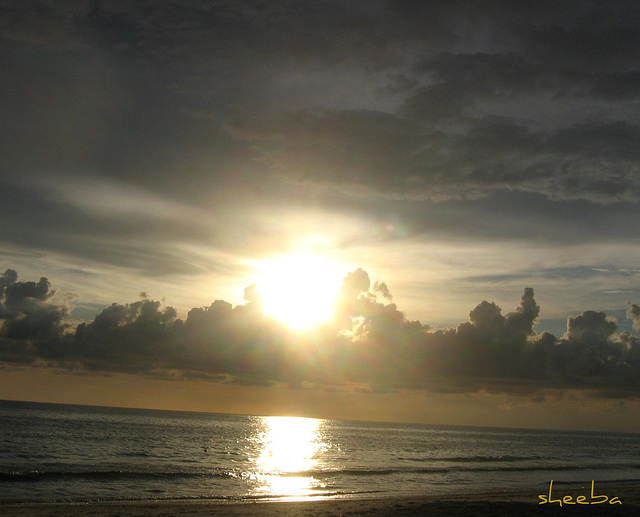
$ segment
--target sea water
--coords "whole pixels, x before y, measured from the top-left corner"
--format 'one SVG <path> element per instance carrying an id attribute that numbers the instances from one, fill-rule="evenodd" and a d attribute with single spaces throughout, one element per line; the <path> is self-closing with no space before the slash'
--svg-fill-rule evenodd
<path id="1" fill-rule="evenodd" d="M 244 500 L 266 498 L 288 498 L 434 495 L 502 490 L 525 490 L 543 493 L 550 482 L 589 485 L 592 479 L 597 482 L 640 480 L 640 435 L 633 434 L 602 433 L 384 423 L 147 410 L 0 401 L 0 502 L 88 501 L 107 500 L 183 499 Z"/>

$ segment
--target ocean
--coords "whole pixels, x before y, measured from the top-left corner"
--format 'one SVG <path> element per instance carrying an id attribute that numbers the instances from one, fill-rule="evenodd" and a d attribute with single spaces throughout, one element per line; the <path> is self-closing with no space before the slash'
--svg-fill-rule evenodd
<path id="1" fill-rule="evenodd" d="M 516 490 L 545 492 L 551 479 L 555 485 L 590 485 L 591 481 L 640 481 L 640 435 L 628 434 L 383 423 L 184 412 L 0 401 L 0 502 L 106 501 L 184 499 L 239 500 L 262 499 L 302 499 L 324 497 L 408 496 Z"/>

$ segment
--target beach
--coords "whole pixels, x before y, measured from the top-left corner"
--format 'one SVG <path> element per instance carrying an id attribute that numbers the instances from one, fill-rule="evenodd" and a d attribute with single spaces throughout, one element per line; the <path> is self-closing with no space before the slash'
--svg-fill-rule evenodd
<path id="1" fill-rule="evenodd" d="M 51 517 L 143 517 L 153 516 L 204 517 L 232 516 L 281 517 L 368 516 L 372 517 L 425 515 L 454 517 L 483 516 L 515 516 L 584 515 L 592 516 L 617 515 L 637 515 L 640 510 L 640 484 L 611 483 L 598 485 L 597 494 L 606 494 L 609 500 L 617 497 L 623 504 L 572 504 L 539 504 L 538 494 L 526 491 L 482 493 L 402 498 L 389 497 L 353 498 L 335 498 L 307 500 L 264 500 L 257 502 L 223 502 L 206 500 L 99 502 L 8 504 L 0 504 L 0 514 L 6 517 L 46 516 Z M 590 486 L 577 488 L 565 489 L 553 494 L 561 498 L 570 497 L 574 501 L 581 495 L 589 501 Z"/>

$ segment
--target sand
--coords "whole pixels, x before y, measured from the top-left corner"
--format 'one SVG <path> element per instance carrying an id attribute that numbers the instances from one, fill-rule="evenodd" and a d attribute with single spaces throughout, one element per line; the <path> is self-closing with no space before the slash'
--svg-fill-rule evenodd
<path id="1" fill-rule="evenodd" d="M 415 497 L 403 499 L 390 497 L 351 499 L 318 499 L 299 501 L 222 502 L 207 500 L 181 500 L 71 503 L 21 504 L 0 504 L 0 515 L 7 517 L 45 516 L 56 517 L 124 517 L 171 516 L 186 517 L 225 516 L 287 517 L 362 516 L 378 517 L 387 516 L 443 516 L 452 517 L 487 516 L 512 516 L 516 517 L 566 515 L 602 516 L 607 515 L 640 515 L 640 484 L 610 484 L 598 483 L 596 493 L 608 495 L 609 500 L 617 497 L 623 504 L 608 504 L 573 505 L 553 503 L 539 505 L 538 493 L 518 492 L 504 492 Z M 570 495 L 574 502 L 579 495 L 584 495 L 589 502 L 590 486 L 578 489 L 560 489 L 552 495 L 561 497 Z"/>

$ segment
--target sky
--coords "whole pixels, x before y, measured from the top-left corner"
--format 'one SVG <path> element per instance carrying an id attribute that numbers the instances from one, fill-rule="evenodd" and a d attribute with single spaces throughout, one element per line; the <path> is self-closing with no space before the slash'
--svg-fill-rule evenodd
<path id="1" fill-rule="evenodd" d="M 477 425 L 640 431 L 640 224 L 640 4 L 630 1 L 503 2 L 443 1 L 86 1 L 0 1 L 0 398 L 194 410 Z"/>

